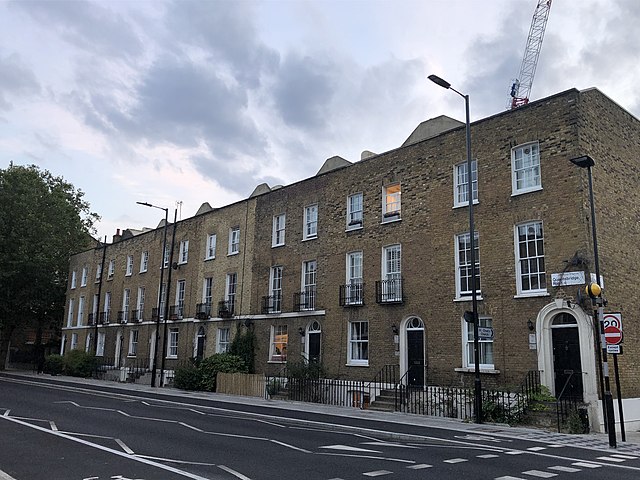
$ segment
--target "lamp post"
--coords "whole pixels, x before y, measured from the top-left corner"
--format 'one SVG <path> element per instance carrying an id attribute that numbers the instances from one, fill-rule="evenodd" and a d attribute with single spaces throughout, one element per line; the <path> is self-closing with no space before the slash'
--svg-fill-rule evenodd
<path id="1" fill-rule="evenodd" d="M 156 323 L 156 332 L 154 342 L 154 355 L 152 365 L 152 373 L 151 386 L 155 388 L 156 384 L 157 360 L 159 343 L 160 329 L 160 323 L 162 299 L 162 289 L 164 278 L 164 256 L 166 251 L 167 233 L 168 212 L 168 208 L 159 207 L 146 202 L 136 202 L 137 204 L 162 210 L 165 212 L 165 219 L 163 237 L 163 243 L 161 265 L 159 290 Z M 161 377 L 165 373 L 161 370 Z"/>
<path id="2" fill-rule="evenodd" d="M 472 310 L 473 329 L 474 335 L 473 341 L 474 349 L 474 371 L 475 375 L 474 386 L 475 422 L 482 423 L 482 391 L 480 373 L 479 324 L 477 298 L 477 279 L 475 247 L 475 237 L 473 195 L 472 162 L 469 105 L 469 96 L 462 93 L 451 87 L 451 84 L 436 75 L 428 75 L 429 80 L 446 89 L 451 90 L 461 96 L 465 100 L 466 126 L 466 144 L 468 188 L 469 230 L 471 275 L 471 288 Z"/>
<path id="3" fill-rule="evenodd" d="M 594 324 L 597 317 L 599 328 L 599 335 L 596 334 L 596 339 L 599 339 L 598 345 L 601 346 L 602 358 L 602 369 L 601 373 L 604 378 L 603 409 L 606 430 L 608 431 L 609 446 L 613 448 L 617 446 L 616 442 L 615 423 L 612 394 L 611 395 L 606 343 L 604 339 L 604 324 L 603 320 L 604 312 L 603 300 L 600 290 L 593 301 L 594 305 Z M 590 201 L 592 237 L 593 244 L 596 281 L 599 285 L 600 279 L 600 274 L 598 248 L 596 228 L 595 207 L 594 200 L 592 174 L 591 168 L 595 165 L 595 162 L 590 156 L 586 155 L 569 160 L 576 166 L 587 169 Z"/>

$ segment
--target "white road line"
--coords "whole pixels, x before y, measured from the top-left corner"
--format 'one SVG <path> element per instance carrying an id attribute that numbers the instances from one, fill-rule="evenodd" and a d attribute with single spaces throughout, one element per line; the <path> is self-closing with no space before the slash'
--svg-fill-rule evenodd
<path id="1" fill-rule="evenodd" d="M 501 476 L 503 477 L 498 477 L 493 480 L 526 480 L 520 477 L 506 476 Z"/>
<path id="2" fill-rule="evenodd" d="M 531 470 L 523 472 L 522 473 L 522 474 L 536 477 L 541 478 L 551 478 L 556 476 L 559 474 L 554 473 L 537 470 Z"/>
<path id="3" fill-rule="evenodd" d="M 591 463 L 587 462 L 574 462 L 576 463 L 572 463 L 572 465 L 580 467 L 590 468 L 593 469 L 602 467 L 602 465 L 598 464 Z"/>
<path id="4" fill-rule="evenodd" d="M 368 472 L 363 473 L 364 476 L 375 477 L 392 474 L 393 472 L 385 470 L 380 470 L 376 471 Z"/>
<path id="5" fill-rule="evenodd" d="M 506 455 L 520 455 L 526 453 L 523 451 L 516 450 L 513 450 L 504 452 Z"/>
<path id="6" fill-rule="evenodd" d="M 0 480 L 16 480 L 16 479 L 5 472 L 1 470 L 0 471 Z"/>
<path id="7" fill-rule="evenodd" d="M 219 468 L 242 480 L 251 480 L 250 478 L 230 468 L 223 465 L 218 465 L 218 469 Z"/>
<path id="8" fill-rule="evenodd" d="M 321 446 L 318 448 L 322 449 L 326 449 L 346 451 L 354 452 L 373 453 L 382 453 L 379 451 L 367 449 L 366 449 L 344 445 L 329 445 L 325 446 Z"/>
<path id="9" fill-rule="evenodd" d="M 399 459 L 395 458 L 383 457 L 371 455 L 363 455 L 343 453 L 325 452 L 320 452 L 316 455 L 338 456 L 343 457 L 365 459 L 370 459 L 382 461 L 387 461 L 401 463 L 413 464 L 416 463 L 412 460 Z"/>
<path id="10" fill-rule="evenodd" d="M 130 454 L 134 454 L 135 452 L 125 444 L 122 440 L 115 438 L 114 440 L 126 453 Z"/>
<path id="11" fill-rule="evenodd" d="M 581 469 L 563 466 L 552 466 L 547 469 L 563 472 L 569 473 L 573 473 L 581 471 Z"/>
<path id="12" fill-rule="evenodd" d="M 539 451 L 546 450 L 546 447 L 531 447 L 526 449 L 529 451 Z"/>
<path id="13" fill-rule="evenodd" d="M 68 435 L 21 421 L 11 417 L 2 417 L 11 422 L 52 435 L 79 443 L 118 456 L 142 463 L 195 480 L 209 480 L 204 477 L 184 471 L 152 461 L 134 456 L 129 455 L 120 451 L 89 442 L 85 440 Z"/>
<path id="14" fill-rule="evenodd" d="M 183 422 L 179 422 L 178 424 L 185 427 L 202 433 L 204 430 L 198 428 L 191 425 L 187 424 Z"/>
<path id="15" fill-rule="evenodd" d="M 213 463 L 199 462 L 180 460 L 163 457 L 159 457 L 143 455 L 137 454 L 139 455 L 134 455 L 138 458 L 142 458 L 152 460 L 156 460 L 164 462 L 179 464 L 195 465 L 202 466 L 218 466 L 217 464 Z"/>
<path id="16" fill-rule="evenodd" d="M 428 468 L 432 468 L 432 465 L 426 464 L 417 464 L 415 465 L 408 466 L 405 468 L 416 470 L 424 469 Z"/>
<path id="17" fill-rule="evenodd" d="M 620 463 L 625 461 L 625 459 L 611 457 L 607 456 L 602 456 L 604 457 L 597 457 L 598 460 L 612 462 Z"/>
<path id="18" fill-rule="evenodd" d="M 466 462 L 468 461 L 468 459 L 460 458 L 452 458 L 454 459 L 449 459 L 442 461 L 445 463 L 454 464 Z"/>
<path id="19" fill-rule="evenodd" d="M 621 458 L 622 459 L 629 460 L 633 460 L 638 458 L 637 456 L 633 456 L 620 454 L 612 454 L 611 457 Z"/>
<path id="20" fill-rule="evenodd" d="M 58 431 L 58 429 L 56 425 L 53 421 L 49 421 L 50 425 L 52 431 Z"/>
<path id="21" fill-rule="evenodd" d="M 498 458 L 500 457 L 499 455 L 491 454 L 484 454 L 482 455 L 478 455 L 477 458 L 488 459 L 494 458 Z"/>
<path id="22" fill-rule="evenodd" d="M 364 442 L 360 444 L 364 445 L 368 445 L 384 447 L 394 447 L 412 449 L 420 449 L 420 447 L 411 445 L 401 444 L 389 442 L 377 442 L 373 441 L 375 442 Z"/>
<path id="23" fill-rule="evenodd" d="M 4 413 L 3 412 L 3 416 L 4 416 L 8 417 L 11 410 L 10 409 L 6 409 Z"/>
<path id="24" fill-rule="evenodd" d="M 298 447 L 279 441 L 272 439 L 269 440 L 269 441 L 276 444 L 292 449 L 298 451 L 309 454 L 311 452 L 305 449 Z"/>

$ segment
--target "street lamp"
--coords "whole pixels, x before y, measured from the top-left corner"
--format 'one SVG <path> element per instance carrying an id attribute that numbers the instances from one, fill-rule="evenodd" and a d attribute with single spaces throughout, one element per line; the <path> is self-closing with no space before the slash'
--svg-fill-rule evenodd
<path id="1" fill-rule="evenodd" d="M 162 210 L 165 212 L 165 219 L 163 237 L 163 243 L 161 264 L 160 281 L 158 300 L 156 324 L 156 332 L 154 342 L 154 355 L 152 365 L 152 373 L 151 386 L 156 387 L 156 382 L 157 362 L 160 331 L 160 321 L 162 301 L 162 289 L 164 278 L 164 256 L 166 251 L 167 235 L 168 212 L 168 208 L 159 207 L 146 202 L 136 202 L 137 204 Z M 160 374 L 163 376 L 164 372 L 162 367 Z"/>
<path id="2" fill-rule="evenodd" d="M 604 312 L 603 300 L 600 290 L 593 300 L 594 308 L 594 325 L 596 317 L 598 319 L 599 331 L 599 336 L 596 331 L 596 336 L 598 347 L 601 347 L 602 357 L 602 369 L 601 374 L 604 378 L 603 409 L 606 429 L 608 433 L 610 447 L 616 448 L 616 442 L 615 423 L 612 394 L 610 388 L 609 371 L 608 367 L 606 341 L 604 341 L 604 324 L 603 320 Z M 572 163 L 580 168 L 586 168 L 588 173 L 588 180 L 590 201 L 592 236 L 595 268 L 596 272 L 596 283 L 600 283 L 600 274 L 598 248 L 596 228 L 595 207 L 593 189 L 592 172 L 591 168 L 595 165 L 595 162 L 589 155 L 579 157 L 570 159 Z"/>
<path id="3" fill-rule="evenodd" d="M 466 120 L 466 143 L 468 187 L 469 228 L 471 275 L 471 284 L 472 314 L 474 337 L 473 341 L 474 347 L 474 368 L 475 378 L 474 383 L 475 423 L 482 423 L 482 391 L 480 373 L 479 324 L 476 287 L 477 283 L 476 261 L 475 254 L 475 236 L 474 219 L 472 165 L 471 146 L 470 120 L 469 109 L 469 96 L 462 93 L 451 87 L 451 84 L 436 75 L 429 75 L 428 79 L 440 86 L 453 91 L 465 99 Z"/>

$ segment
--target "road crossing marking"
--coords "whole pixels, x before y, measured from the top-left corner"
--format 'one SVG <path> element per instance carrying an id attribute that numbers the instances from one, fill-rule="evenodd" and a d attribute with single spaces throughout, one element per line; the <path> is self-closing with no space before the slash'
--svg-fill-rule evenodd
<path id="1" fill-rule="evenodd" d="M 251 480 L 250 478 L 224 465 L 218 465 L 218 469 L 219 468 L 242 480 Z"/>
<path id="2" fill-rule="evenodd" d="M 454 458 L 452 459 L 444 460 L 444 463 L 454 464 L 458 463 L 467 462 L 468 460 L 469 459 L 459 458 Z"/>
<path id="3" fill-rule="evenodd" d="M 418 464 L 414 465 L 408 466 L 405 468 L 416 470 L 424 469 L 433 467 L 431 466 L 433 465 L 425 464 Z"/>
<path id="4" fill-rule="evenodd" d="M 520 477 L 507 476 L 504 476 L 496 478 L 493 480 L 526 480 Z"/>
<path id="5" fill-rule="evenodd" d="M 504 454 L 509 455 L 518 455 L 526 453 L 523 451 L 515 450 L 511 450 L 513 451 L 508 451 L 504 452 Z"/>
<path id="6" fill-rule="evenodd" d="M 114 440 L 126 453 L 130 454 L 134 454 L 135 452 L 130 448 L 121 440 L 117 438 L 114 439 Z"/>
<path id="7" fill-rule="evenodd" d="M 485 454 L 481 455 L 477 455 L 477 458 L 488 459 L 495 458 L 499 458 L 499 455 L 493 454 Z"/>
<path id="8" fill-rule="evenodd" d="M 538 446 L 539 447 L 532 447 L 526 449 L 529 451 L 539 451 L 546 450 L 546 447 L 542 447 Z"/>
<path id="9" fill-rule="evenodd" d="M 625 459 L 611 457 L 607 456 L 602 456 L 604 457 L 597 457 L 598 460 L 613 462 L 619 463 L 625 461 Z"/>
<path id="10" fill-rule="evenodd" d="M 581 469 L 563 466 L 552 466 L 547 468 L 551 469 L 549 470 L 554 470 L 562 472 L 571 473 L 573 473 L 581 471 Z"/>
<path id="11" fill-rule="evenodd" d="M 633 456 L 620 454 L 612 454 L 611 457 L 622 458 L 620 459 L 630 460 L 634 460 L 638 458 L 637 456 Z"/>
<path id="12" fill-rule="evenodd" d="M 375 477 L 392 474 L 393 472 L 385 470 L 379 470 L 377 471 L 367 472 L 363 473 L 363 475 L 371 477 Z"/>
<path id="13" fill-rule="evenodd" d="M 383 447 L 394 447 L 403 448 L 414 449 L 418 449 L 421 447 L 411 445 L 394 443 L 390 442 L 377 442 L 373 441 L 375 442 L 363 442 L 360 444 L 365 445 L 369 445 Z"/>
<path id="14" fill-rule="evenodd" d="M 536 477 L 541 478 L 551 478 L 556 476 L 559 474 L 548 472 L 546 472 L 538 470 L 532 470 L 528 471 L 522 472 L 522 474 Z"/>
<path id="15" fill-rule="evenodd" d="M 580 467 L 591 468 L 591 469 L 600 468 L 602 465 L 592 463 L 584 462 L 574 462 L 576 463 L 572 463 L 572 465 Z"/>

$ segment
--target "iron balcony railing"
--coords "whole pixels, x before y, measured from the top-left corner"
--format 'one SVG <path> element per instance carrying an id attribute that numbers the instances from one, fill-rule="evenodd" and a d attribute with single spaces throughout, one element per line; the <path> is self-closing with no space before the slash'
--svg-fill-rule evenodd
<path id="1" fill-rule="evenodd" d="M 131 310 L 130 315 L 130 321 L 133 323 L 137 323 L 143 321 L 143 311 L 138 309 L 134 310 Z"/>
<path id="2" fill-rule="evenodd" d="M 109 310 L 105 312 L 104 311 L 99 313 L 99 323 L 105 325 L 110 323 L 110 315 L 111 311 Z"/>
<path id="3" fill-rule="evenodd" d="M 204 303 L 200 303 L 196 304 L 196 318 L 198 319 L 205 320 L 210 318 L 211 314 L 211 304 L 210 302 L 206 302 Z"/>
<path id="4" fill-rule="evenodd" d="M 404 303 L 405 299 L 404 297 L 403 278 L 395 278 L 386 280 L 376 281 L 376 302 L 380 304 L 397 304 Z"/>
<path id="5" fill-rule="evenodd" d="M 339 302 L 340 306 L 360 306 L 364 305 L 364 283 L 359 282 L 357 283 L 353 283 L 340 286 L 339 297 Z"/>
<path id="6" fill-rule="evenodd" d="M 316 309 L 316 290 L 315 285 L 314 287 L 310 287 L 301 292 L 294 293 L 294 306 L 296 311 L 310 311 Z"/>
<path id="7" fill-rule="evenodd" d="M 129 312 L 126 310 L 121 310 L 123 311 L 118 311 L 117 316 L 117 321 L 122 324 L 127 323 L 129 320 Z"/>
<path id="8" fill-rule="evenodd" d="M 218 316 L 221 318 L 230 318 L 234 316 L 235 299 L 231 300 L 223 300 L 218 303 Z"/>
<path id="9" fill-rule="evenodd" d="M 169 319 L 172 320 L 181 320 L 183 317 L 183 306 L 181 305 L 171 305 L 169 308 Z"/>
<path id="10" fill-rule="evenodd" d="M 95 320 L 97 316 L 95 313 L 89 313 L 88 316 L 88 325 L 91 326 L 95 325 Z"/>
<path id="11" fill-rule="evenodd" d="M 280 293 L 276 295 L 264 296 L 262 298 L 262 313 L 265 314 L 281 313 L 282 309 L 282 297 Z"/>

